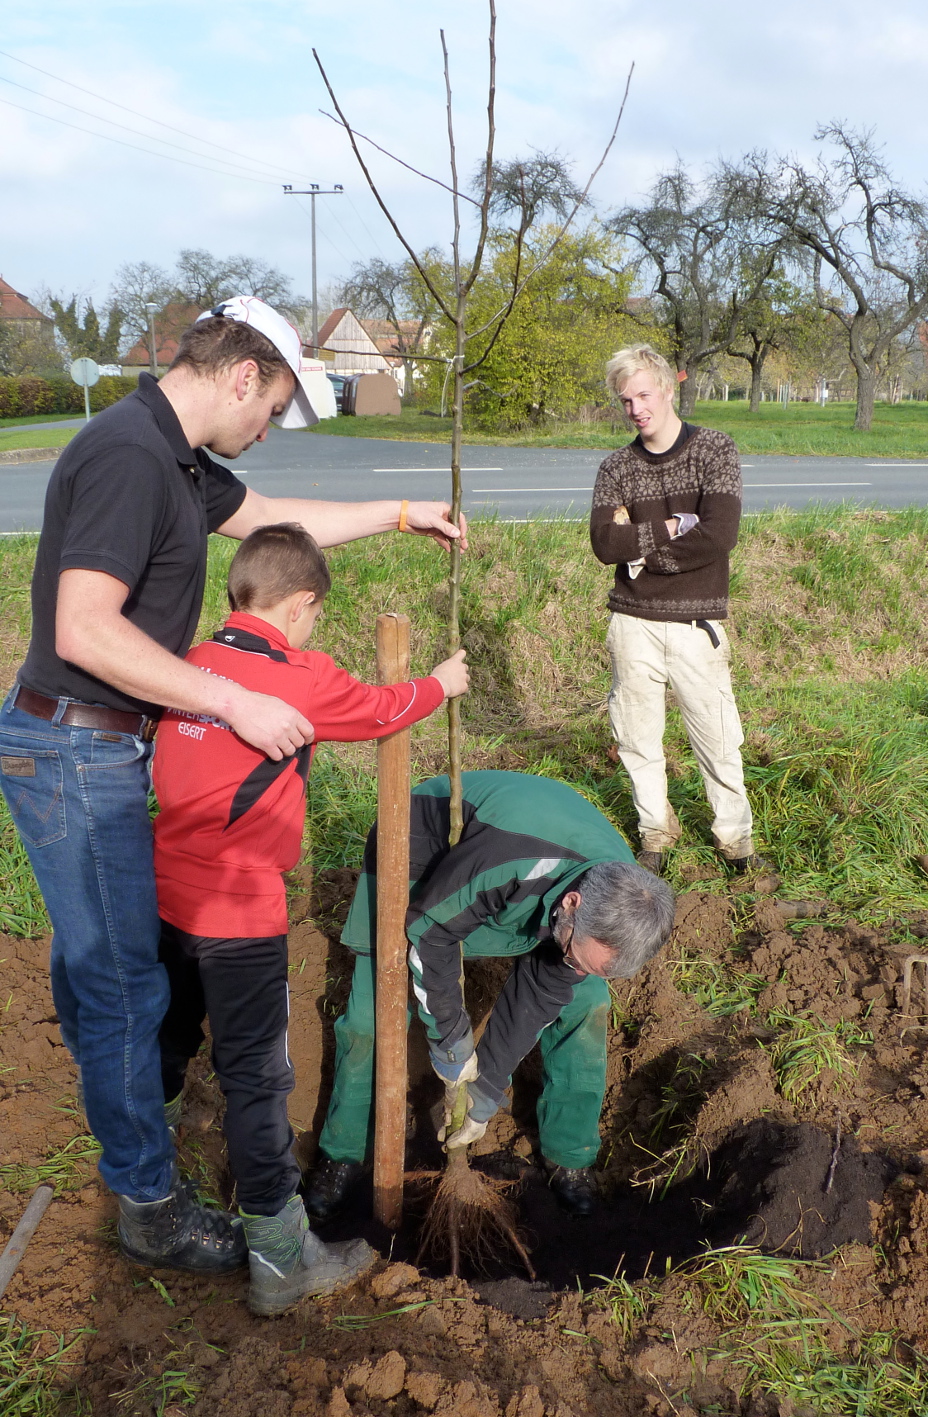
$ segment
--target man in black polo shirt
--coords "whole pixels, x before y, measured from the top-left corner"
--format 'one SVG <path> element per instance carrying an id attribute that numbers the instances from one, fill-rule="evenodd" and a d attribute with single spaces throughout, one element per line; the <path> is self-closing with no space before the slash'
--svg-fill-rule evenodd
<path id="1" fill-rule="evenodd" d="M 147 807 L 148 767 L 157 719 L 164 705 L 213 716 L 276 761 L 312 741 L 312 725 L 291 706 L 183 662 L 195 631 L 205 582 L 207 537 L 210 531 L 241 539 L 257 526 L 286 520 L 302 523 L 323 547 L 396 528 L 433 536 L 445 545 L 458 534 L 444 504 L 388 501 L 353 504 L 265 498 L 239 481 L 205 451 L 232 459 L 266 435 L 270 419 L 292 428 L 317 421 L 301 371 L 301 338 L 285 319 L 254 297 L 237 297 L 205 315 L 183 336 L 174 362 L 159 384 L 143 374 L 138 391 L 96 417 L 62 453 L 49 486 L 33 582 L 33 638 L 17 684 L 0 712 L 0 785 L 29 855 L 52 922 L 51 984 L 63 1037 L 78 1065 L 88 1120 L 102 1147 L 101 1174 L 120 1200 L 119 1236 L 125 1254 L 136 1261 L 208 1272 L 230 1269 L 245 1260 L 244 1240 L 229 1216 L 194 1205 L 179 1181 L 161 1083 L 158 1033 L 168 1000 L 167 975 L 158 960 L 159 928 Z M 320 1258 L 320 1286 L 330 1288 L 353 1273 L 336 1246 Z"/>

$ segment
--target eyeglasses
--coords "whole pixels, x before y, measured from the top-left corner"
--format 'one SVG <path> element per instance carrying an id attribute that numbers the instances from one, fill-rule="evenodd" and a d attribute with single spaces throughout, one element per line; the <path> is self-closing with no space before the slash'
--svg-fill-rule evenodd
<path id="1" fill-rule="evenodd" d="M 575 929 L 572 919 L 569 926 L 569 932 L 566 941 L 561 939 L 555 934 L 558 945 L 563 949 L 565 962 L 569 963 L 576 972 L 586 975 L 589 971 L 585 969 L 572 952 L 572 945 Z M 564 916 L 563 910 L 559 908 L 554 924 L 556 930 Z"/>

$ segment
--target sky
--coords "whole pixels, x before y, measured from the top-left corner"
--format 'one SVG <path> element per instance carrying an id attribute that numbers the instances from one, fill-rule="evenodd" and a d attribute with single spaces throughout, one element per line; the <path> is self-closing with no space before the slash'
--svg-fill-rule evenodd
<path id="1" fill-rule="evenodd" d="M 346 278 L 357 261 L 398 259 L 403 253 L 368 189 L 343 131 L 320 111 L 333 109 L 312 54 L 315 47 L 351 125 L 415 167 L 448 181 L 448 149 L 440 30 L 444 28 L 450 59 L 459 173 L 472 175 L 486 147 L 488 7 L 483 0 L 406 0 L 400 5 L 283 0 L 42 0 L 42 5 L 7 5 L 0 35 L 0 275 L 21 292 L 81 293 L 103 303 L 118 266 L 144 260 L 169 268 L 183 246 L 257 257 L 283 270 L 302 294 L 310 291 L 311 249 L 308 198 L 283 195 L 282 185 L 344 187 L 343 194 L 317 199 L 317 264 L 320 289 Z M 656 176 L 680 160 L 693 169 L 758 147 L 813 158 L 816 125 L 836 118 L 875 129 L 898 180 L 922 194 L 928 122 L 924 93 L 928 40 L 928 7 L 911 0 L 875 8 L 869 0 L 842 0 L 842 5 L 789 0 L 758 7 L 721 0 L 664 0 L 649 6 L 627 0 L 497 0 L 497 155 L 505 159 L 553 149 L 571 161 L 581 186 L 595 166 L 612 130 L 632 62 L 635 71 L 619 135 L 592 191 L 600 215 L 644 196 Z M 413 246 L 447 245 L 452 230 L 449 196 L 366 146 L 373 175 Z"/>

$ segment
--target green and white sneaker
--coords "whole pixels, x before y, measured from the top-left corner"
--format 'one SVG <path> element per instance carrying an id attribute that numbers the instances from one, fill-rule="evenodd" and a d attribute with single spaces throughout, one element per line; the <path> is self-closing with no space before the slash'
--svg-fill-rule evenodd
<path id="1" fill-rule="evenodd" d="M 250 1284 L 247 1303 L 251 1312 L 261 1316 L 274 1316 L 284 1312 L 306 1297 L 329 1294 L 350 1283 L 374 1263 L 377 1253 L 362 1239 L 326 1244 L 311 1230 L 302 1199 L 294 1195 L 277 1215 L 270 1217 L 241 1213 L 249 1252 Z"/>

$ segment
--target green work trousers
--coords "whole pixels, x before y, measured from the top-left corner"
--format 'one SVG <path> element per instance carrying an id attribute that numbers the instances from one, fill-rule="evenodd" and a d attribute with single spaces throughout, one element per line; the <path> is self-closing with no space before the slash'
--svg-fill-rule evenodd
<path id="1" fill-rule="evenodd" d="M 610 1006 L 609 988 L 604 980 L 588 974 L 575 985 L 572 998 L 555 1021 L 544 1029 L 539 1039 L 543 1071 L 543 1089 L 536 1108 L 542 1156 L 551 1163 L 568 1168 L 593 1166 L 600 1147 L 599 1120 L 605 1091 L 607 1029 Z M 362 1161 L 371 1153 L 373 1138 L 374 1015 L 374 958 L 368 954 L 357 954 L 351 991 L 346 1012 L 335 1022 L 336 1056 L 332 1097 L 320 1139 L 320 1150 L 334 1161 Z M 437 1037 L 431 1017 L 420 1010 L 429 1037 Z"/>

